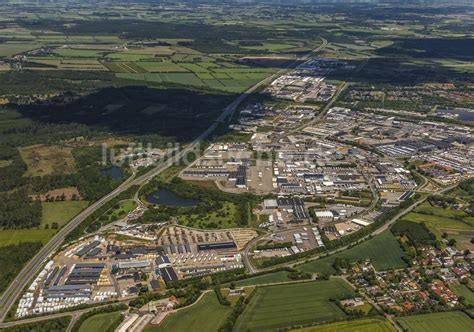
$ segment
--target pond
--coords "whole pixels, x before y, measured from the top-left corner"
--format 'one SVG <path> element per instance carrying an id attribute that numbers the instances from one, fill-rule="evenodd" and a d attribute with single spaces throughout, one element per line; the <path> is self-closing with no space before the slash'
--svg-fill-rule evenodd
<path id="1" fill-rule="evenodd" d="M 458 109 L 439 109 L 436 111 L 442 114 L 451 114 L 455 117 L 453 118 L 464 121 L 474 121 L 474 112 L 468 110 Z"/>
<path id="2" fill-rule="evenodd" d="M 119 179 L 122 175 L 122 170 L 120 167 L 116 166 L 113 166 L 102 170 L 103 173 L 111 176 L 113 180 L 115 180 Z"/>
<path id="3" fill-rule="evenodd" d="M 197 199 L 191 198 L 186 198 L 179 195 L 167 189 L 160 189 L 145 196 L 148 203 L 155 204 L 173 206 L 187 207 L 196 206 L 201 202 Z"/>

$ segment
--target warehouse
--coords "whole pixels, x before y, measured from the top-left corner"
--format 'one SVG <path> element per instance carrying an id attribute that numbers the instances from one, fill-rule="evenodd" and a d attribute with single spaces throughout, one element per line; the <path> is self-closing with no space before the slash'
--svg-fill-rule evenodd
<path id="1" fill-rule="evenodd" d="M 104 268 L 105 268 L 105 264 L 97 264 L 79 263 L 74 266 L 65 283 L 65 285 L 73 285 L 92 284 L 96 284 L 100 277 Z"/>
<path id="2" fill-rule="evenodd" d="M 171 263 L 168 257 L 166 256 L 159 256 L 155 261 L 157 267 L 160 268 L 171 267 Z"/>
<path id="3" fill-rule="evenodd" d="M 118 264 L 118 268 L 121 269 L 131 269 L 146 268 L 150 266 L 150 262 L 146 260 L 141 261 L 135 260 L 136 261 L 123 262 L 119 262 Z"/>
<path id="4" fill-rule="evenodd" d="M 73 298 L 90 298 L 91 294 L 92 294 L 92 290 L 91 286 L 82 284 L 83 285 L 73 285 L 51 286 L 47 291 L 46 299 L 56 298 L 60 299 Z"/>
<path id="5" fill-rule="evenodd" d="M 237 247 L 235 243 L 233 242 L 222 242 L 220 243 L 198 244 L 197 247 L 199 252 L 203 251 L 220 250 L 224 250 L 237 249 Z"/>
<path id="6" fill-rule="evenodd" d="M 228 179 L 230 181 L 235 181 L 235 186 L 238 188 L 246 188 L 247 184 L 247 167 L 243 165 L 239 165 L 237 171 L 235 172 L 231 172 Z"/>
<path id="7" fill-rule="evenodd" d="M 170 282 L 178 280 L 176 273 L 172 267 L 166 267 L 164 268 L 160 268 L 160 274 L 163 279 L 167 284 Z"/>
<path id="8" fill-rule="evenodd" d="M 74 254 L 79 258 L 81 258 L 87 254 L 100 244 L 100 243 L 101 242 L 96 240 L 92 242 L 85 246 Z"/>

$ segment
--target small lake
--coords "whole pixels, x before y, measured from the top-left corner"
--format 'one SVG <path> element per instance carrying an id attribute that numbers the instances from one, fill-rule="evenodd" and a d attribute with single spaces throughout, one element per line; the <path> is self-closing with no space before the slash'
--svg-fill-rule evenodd
<path id="1" fill-rule="evenodd" d="M 103 173 L 111 176 L 113 180 L 115 180 L 119 179 L 122 175 L 123 173 L 120 167 L 116 166 L 113 166 L 102 170 Z"/>
<path id="2" fill-rule="evenodd" d="M 159 189 L 159 190 L 151 193 L 146 196 L 146 201 L 152 204 L 174 206 L 187 207 L 196 206 L 201 202 L 197 199 L 191 198 L 187 198 L 180 196 L 173 192 L 167 189 Z"/>
<path id="3" fill-rule="evenodd" d="M 474 121 L 474 112 L 465 111 L 453 109 L 439 109 L 438 112 L 443 113 L 455 114 L 459 115 L 457 117 L 458 120 L 467 121 Z"/>

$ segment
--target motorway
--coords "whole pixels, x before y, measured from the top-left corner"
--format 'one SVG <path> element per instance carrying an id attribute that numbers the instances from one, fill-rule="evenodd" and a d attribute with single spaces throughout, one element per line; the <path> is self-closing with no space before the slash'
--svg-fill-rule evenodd
<path id="1" fill-rule="evenodd" d="M 197 138 L 174 156 L 159 164 L 147 173 L 138 177 L 133 176 L 127 180 L 114 190 L 89 206 L 77 215 L 54 235 L 49 242 L 40 249 L 36 254 L 23 268 L 16 278 L 4 292 L 0 299 L 0 322 L 4 321 L 8 313 L 16 300 L 28 286 L 29 284 L 40 271 L 42 267 L 53 254 L 60 248 L 68 234 L 72 231 L 89 216 L 124 191 L 135 185 L 140 185 L 145 183 L 165 170 L 173 165 L 175 160 L 179 160 L 192 151 L 197 151 L 201 142 L 211 135 L 221 123 L 231 119 L 234 113 L 245 99 L 263 86 L 269 83 L 277 77 L 292 69 L 293 65 L 300 61 L 308 59 L 311 55 L 325 48 L 329 42 L 321 37 L 322 43 L 319 47 L 300 58 L 286 68 L 282 69 L 273 75 L 259 82 L 244 92 L 229 105 L 225 108 L 215 122 Z"/>

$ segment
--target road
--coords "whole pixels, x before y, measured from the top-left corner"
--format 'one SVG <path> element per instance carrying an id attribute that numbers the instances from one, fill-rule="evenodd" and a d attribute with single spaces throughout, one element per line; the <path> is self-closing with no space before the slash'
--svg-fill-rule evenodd
<path id="1" fill-rule="evenodd" d="M 220 124 L 226 120 L 230 121 L 234 113 L 245 99 L 260 88 L 288 70 L 288 67 L 279 71 L 275 74 L 259 82 L 244 92 L 225 108 L 217 119 L 197 138 L 174 156 L 161 163 L 147 173 L 138 177 L 132 176 L 114 190 L 89 206 L 77 215 L 54 235 L 47 244 L 43 246 L 40 250 L 23 268 L 16 278 L 5 291 L 0 299 L 0 322 L 4 321 L 9 311 L 17 299 L 23 291 L 40 271 L 42 267 L 51 256 L 61 247 L 67 235 L 85 220 L 89 216 L 121 193 L 133 186 L 145 183 L 165 170 L 173 165 L 175 160 L 179 160 L 191 152 L 199 150 L 200 143 L 212 134 Z M 312 54 L 325 48 L 328 41 L 321 37 L 322 44 L 317 48 L 296 61 L 306 60 Z"/>
<path id="2" fill-rule="evenodd" d="M 0 329 L 2 329 L 14 326 L 52 319 L 69 316 L 71 316 L 71 323 L 68 328 L 72 327 L 73 324 L 81 315 L 90 311 L 104 307 L 108 307 L 117 303 L 107 303 L 107 304 L 71 311 L 60 313 L 54 313 L 46 315 L 28 318 L 20 320 L 12 321 L 8 322 L 0 323 Z M 119 302 L 128 304 L 130 298 Z"/>
<path id="3" fill-rule="evenodd" d="M 318 255 L 311 257 L 306 257 L 302 259 L 281 264 L 264 268 L 259 268 L 255 267 L 249 257 L 249 252 L 264 235 L 259 236 L 248 243 L 244 250 L 243 259 L 249 273 L 253 274 L 259 272 L 271 270 L 281 266 L 286 266 L 293 267 L 303 261 L 312 261 L 347 250 L 358 242 L 367 240 L 372 237 L 381 233 L 386 230 L 401 217 L 410 212 L 418 206 L 426 201 L 428 194 L 418 200 L 408 207 L 397 214 L 391 219 L 380 227 L 364 237 L 360 239 L 355 240 L 352 242 L 339 248 L 329 251 L 324 252 Z M 457 187 L 457 183 L 453 185 L 449 186 L 432 193 L 434 195 L 440 195 Z"/>

